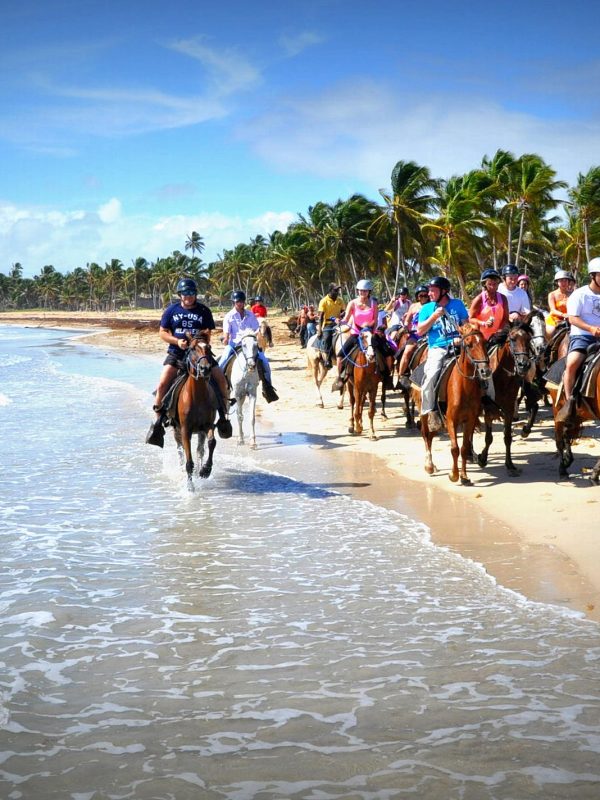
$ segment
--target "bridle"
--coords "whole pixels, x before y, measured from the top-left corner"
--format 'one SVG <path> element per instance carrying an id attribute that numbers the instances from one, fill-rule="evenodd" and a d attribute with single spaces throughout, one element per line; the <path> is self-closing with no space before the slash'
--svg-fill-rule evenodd
<path id="1" fill-rule="evenodd" d="M 255 369 L 258 355 L 258 346 L 256 338 L 254 334 L 246 334 L 240 341 L 240 350 L 236 352 L 236 358 L 243 357 L 244 361 L 243 374 L 251 372 Z M 250 356 L 246 353 L 245 346 L 246 341 L 250 341 L 252 348 L 252 352 Z"/>
<path id="2" fill-rule="evenodd" d="M 196 380 L 202 379 L 206 380 L 210 375 L 212 367 L 210 346 L 207 341 L 194 338 L 192 338 L 186 351 L 185 360 L 186 368 L 189 376 Z"/>
<path id="3" fill-rule="evenodd" d="M 489 359 L 483 343 L 483 335 L 477 330 L 473 330 L 463 334 L 459 332 L 460 340 L 459 349 L 474 367 L 474 372 L 471 376 L 462 371 L 458 351 L 456 354 L 456 366 L 459 373 L 463 378 L 471 380 L 478 380 L 482 382 L 487 383 L 492 374 L 489 365 Z M 475 337 L 481 339 L 483 351 L 486 356 L 482 359 L 478 359 L 474 357 L 466 345 L 466 341 L 471 337 Z M 455 342 L 454 346 L 456 351 L 458 349 Z"/>

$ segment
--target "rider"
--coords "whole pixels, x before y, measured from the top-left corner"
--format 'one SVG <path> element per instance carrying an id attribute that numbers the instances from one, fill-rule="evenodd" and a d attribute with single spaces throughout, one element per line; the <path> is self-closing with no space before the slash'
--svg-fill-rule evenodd
<path id="1" fill-rule="evenodd" d="M 494 268 L 488 268 L 482 273 L 480 279 L 483 289 L 472 301 L 469 311 L 469 321 L 480 330 L 486 341 L 495 333 L 508 323 L 509 314 L 507 298 L 499 292 L 499 285 L 502 277 Z"/>
<path id="2" fill-rule="evenodd" d="M 155 403 L 153 407 L 156 417 L 146 437 L 146 442 L 162 447 L 164 443 L 164 424 L 167 409 L 163 408 L 163 400 L 169 388 L 180 370 L 185 369 L 184 354 L 189 345 L 188 334 L 193 337 L 203 335 L 210 342 L 211 331 L 216 329 L 212 313 L 209 308 L 197 300 L 197 286 L 194 280 L 182 277 L 175 288 L 180 299 L 164 311 L 160 322 L 159 333 L 160 339 L 169 345 L 155 394 Z M 217 428 L 222 438 L 226 438 L 230 424 L 227 418 L 229 407 L 229 393 L 225 377 L 214 358 L 211 373 L 211 384 L 217 396 L 219 418 Z"/>
<path id="3" fill-rule="evenodd" d="M 339 296 L 341 286 L 334 283 L 330 283 L 328 292 L 320 301 L 318 307 L 318 315 L 317 333 L 320 338 L 320 346 L 325 355 L 325 367 L 328 371 L 332 366 L 333 336 L 334 336 L 336 320 L 345 311 L 345 305 L 343 301 Z"/>
<path id="4" fill-rule="evenodd" d="M 391 312 L 390 326 L 401 324 L 411 304 L 410 299 L 409 291 L 408 287 L 403 286 L 398 295 L 394 298 L 392 298 L 385 308 L 386 312 Z"/>
<path id="5" fill-rule="evenodd" d="M 508 303 L 509 321 L 522 320 L 531 312 L 531 304 L 527 292 L 518 286 L 519 270 L 515 265 L 507 264 L 502 270 L 502 275 L 505 282 L 498 287 L 498 292 L 506 297 Z"/>
<path id="6" fill-rule="evenodd" d="M 415 288 L 415 301 L 410 306 L 404 317 L 403 322 L 409 330 L 409 332 L 400 361 L 398 369 L 399 377 L 399 385 L 406 389 L 410 389 L 410 379 L 406 371 L 412 355 L 420 338 L 417 332 L 418 317 L 421 309 L 429 300 L 428 287 L 426 284 L 421 284 Z"/>
<path id="7" fill-rule="evenodd" d="M 567 306 L 567 302 L 574 289 L 575 281 L 574 276 L 569 272 L 563 269 L 560 269 L 555 272 L 554 279 L 555 289 L 548 294 L 548 304 L 550 312 L 546 319 L 546 331 L 548 335 L 552 334 L 558 324 L 564 321 L 568 321 Z"/>
<path id="8" fill-rule="evenodd" d="M 261 295 L 257 295 L 254 299 L 254 303 L 251 308 L 252 313 L 258 318 L 267 318 L 267 309 L 264 303 L 264 299 Z"/>
<path id="9" fill-rule="evenodd" d="M 233 308 L 225 316 L 223 322 L 223 342 L 226 346 L 219 360 L 219 365 L 224 371 L 229 361 L 235 354 L 235 346 L 246 331 L 258 331 L 259 323 L 253 312 L 245 308 L 246 296 L 242 290 L 237 290 L 232 293 Z M 259 374 L 261 379 L 263 396 L 268 403 L 278 400 L 278 396 L 271 382 L 271 372 L 270 365 L 263 351 L 259 350 Z"/>
<path id="10" fill-rule="evenodd" d="M 419 313 L 416 333 L 420 336 L 428 335 L 428 353 L 424 371 L 424 379 L 421 388 L 421 419 L 427 417 L 429 431 L 433 433 L 441 429 L 443 424 L 439 413 L 435 410 L 436 402 L 436 385 L 447 353 L 454 340 L 459 334 L 458 327 L 468 320 L 468 312 L 463 302 L 449 295 L 451 286 L 449 280 L 443 276 L 436 276 L 429 281 L 428 290 L 430 302 L 423 305 Z"/>
<path id="11" fill-rule="evenodd" d="M 375 332 L 377 324 L 378 314 L 377 302 L 371 297 L 373 288 L 372 280 L 362 279 L 356 284 L 357 297 L 348 303 L 342 322 L 351 327 L 351 334 L 344 343 L 337 357 L 338 376 L 332 386 L 332 391 L 342 391 L 346 379 L 342 377 L 343 363 L 358 344 L 359 333 L 365 326 Z"/>
<path id="12" fill-rule="evenodd" d="M 566 401 L 556 415 L 556 422 L 567 422 L 575 412 L 576 404 L 576 399 L 573 394 L 577 373 L 586 356 L 587 348 L 600 340 L 600 257 L 595 257 L 588 263 L 589 283 L 575 290 L 567 300 L 567 312 L 569 321 L 571 325 L 569 347 L 563 379 L 563 387 Z"/>

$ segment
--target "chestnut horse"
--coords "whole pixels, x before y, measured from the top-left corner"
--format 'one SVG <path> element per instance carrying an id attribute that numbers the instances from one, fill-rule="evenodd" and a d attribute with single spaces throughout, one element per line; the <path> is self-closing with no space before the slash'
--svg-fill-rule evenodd
<path id="1" fill-rule="evenodd" d="M 532 347 L 533 329 L 523 321 L 513 321 L 504 329 L 493 336 L 491 341 L 500 345 L 490 353 L 490 364 L 492 371 L 495 394 L 495 402 L 498 407 L 498 413 L 486 410 L 484 414 L 485 426 L 485 447 L 477 458 L 479 465 L 484 468 L 487 463 L 489 450 L 493 439 L 492 430 L 492 420 L 502 415 L 504 427 L 505 466 L 510 476 L 517 476 L 519 471 L 512 461 L 511 449 L 512 443 L 512 425 L 515 415 L 517 397 L 534 363 L 534 352 Z M 534 409 L 537 414 L 537 401 Z"/>
<path id="2" fill-rule="evenodd" d="M 181 459 L 185 458 L 185 465 L 188 481 L 188 490 L 194 491 L 192 478 L 195 465 L 192 457 L 191 444 L 192 434 L 198 434 L 197 454 L 199 465 L 198 474 L 200 478 L 209 478 L 213 464 L 213 453 L 217 443 L 214 432 L 218 401 L 214 390 L 209 382 L 211 371 L 214 361 L 208 342 L 204 337 L 191 338 L 185 357 L 187 377 L 179 392 L 176 408 L 176 415 L 173 419 L 174 435 Z M 205 443 L 208 447 L 208 460 L 204 463 Z"/>
<path id="3" fill-rule="evenodd" d="M 365 402 L 368 396 L 369 404 L 370 439 L 376 440 L 374 428 L 374 419 L 376 407 L 376 398 L 378 386 L 381 376 L 377 369 L 375 350 L 373 344 L 374 334 L 366 327 L 359 333 L 358 340 L 359 348 L 348 368 L 349 377 L 347 383 L 350 405 L 350 424 L 347 432 L 361 434 L 363 430 L 362 416 Z"/>
<path id="4" fill-rule="evenodd" d="M 481 409 L 482 389 L 491 375 L 485 341 L 480 331 L 468 322 L 458 328 L 460 336 L 460 349 L 453 363 L 446 385 L 446 402 L 445 423 L 451 444 L 452 466 L 449 476 L 451 481 L 456 482 L 460 479 L 462 485 L 472 485 L 467 475 L 467 462 L 471 455 L 473 435 Z M 426 450 L 425 470 L 429 475 L 437 471 L 432 459 L 431 446 L 435 432 L 430 432 L 426 415 L 421 418 L 421 430 Z M 458 433 L 462 427 L 462 445 L 459 450 Z M 459 472 L 458 463 L 459 451 L 461 456 L 461 467 Z M 417 398 L 420 404 L 420 390 Z"/>
<path id="5" fill-rule="evenodd" d="M 564 403 L 564 392 L 549 384 L 547 388 L 553 402 L 553 406 L 556 446 L 560 457 L 559 466 L 559 480 L 565 480 L 569 478 L 568 467 L 573 463 L 572 443 L 579 437 L 583 423 L 589 420 L 600 420 L 600 369 L 596 368 L 596 374 L 592 381 L 592 393 L 584 398 L 578 396 L 577 401 L 575 416 L 566 422 L 557 422 L 556 415 Z M 600 481 L 600 458 L 592 468 L 589 478 L 592 483 L 598 485 Z"/>

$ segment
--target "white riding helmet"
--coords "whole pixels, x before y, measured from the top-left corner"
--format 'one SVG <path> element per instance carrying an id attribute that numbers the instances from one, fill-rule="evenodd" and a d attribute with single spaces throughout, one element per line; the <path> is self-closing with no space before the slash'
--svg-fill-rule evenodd
<path id="1" fill-rule="evenodd" d="M 373 291 L 373 284 L 371 280 L 366 279 L 362 279 L 357 282 L 356 289 L 358 290 L 362 290 Z"/>
<path id="2" fill-rule="evenodd" d="M 588 273 L 595 273 L 600 272 L 600 257 L 592 258 L 588 264 Z"/>
<path id="3" fill-rule="evenodd" d="M 555 282 L 561 279 L 566 279 L 571 281 L 575 280 L 574 276 L 568 270 L 560 269 L 555 272 L 554 279 Z"/>

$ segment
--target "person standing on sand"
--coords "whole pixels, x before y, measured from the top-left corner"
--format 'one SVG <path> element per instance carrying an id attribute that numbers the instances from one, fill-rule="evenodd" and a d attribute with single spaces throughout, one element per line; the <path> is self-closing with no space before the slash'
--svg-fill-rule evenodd
<path id="1" fill-rule="evenodd" d="M 318 307 L 318 316 L 317 331 L 320 341 L 320 348 L 325 354 L 326 361 L 324 365 L 327 370 L 331 369 L 333 365 L 332 361 L 333 353 L 333 338 L 335 331 L 336 322 L 339 316 L 343 314 L 345 307 L 343 300 L 339 296 L 341 286 L 334 283 L 330 283 L 328 292 L 320 301 Z"/>
<path id="2" fill-rule="evenodd" d="M 167 354 L 155 393 L 155 403 L 153 407 L 156 417 L 147 434 L 146 442 L 160 447 L 164 446 L 164 425 L 167 410 L 163 405 L 163 400 L 179 371 L 185 369 L 185 353 L 189 345 L 188 335 L 192 337 L 204 336 L 210 344 L 210 334 L 216 328 L 211 310 L 197 300 L 197 286 L 194 280 L 186 277 L 178 281 L 176 289 L 179 299 L 164 311 L 160 322 L 159 333 L 160 339 L 168 344 Z M 217 397 L 219 417 L 217 427 L 221 438 L 230 438 L 231 425 L 227 417 L 229 410 L 229 392 L 225 377 L 214 358 L 211 374 L 211 384 Z"/>
<path id="3" fill-rule="evenodd" d="M 588 347 L 600 340 L 600 257 L 592 258 L 588 265 L 589 283 L 574 291 L 567 300 L 567 313 L 571 327 L 570 332 L 569 347 L 563 379 L 563 386 L 565 397 L 564 404 L 556 415 L 556 421 L 560 423 L 567 423 L 574 414 L 576 409 L 576 398 L 573 393 L 576 381 L 577 373 L 585 359 Z"/>

